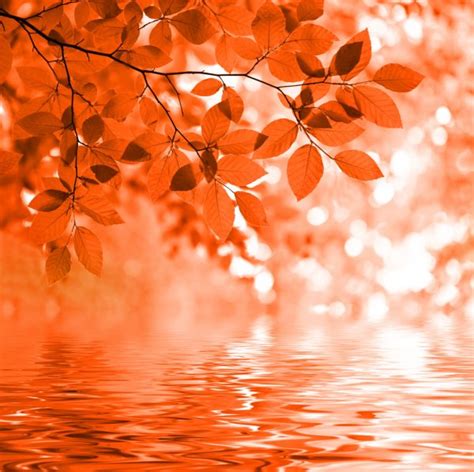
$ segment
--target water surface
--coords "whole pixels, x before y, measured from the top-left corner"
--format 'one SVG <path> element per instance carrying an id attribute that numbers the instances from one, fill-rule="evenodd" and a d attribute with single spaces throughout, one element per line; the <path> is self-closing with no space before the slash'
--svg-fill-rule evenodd
<path id="1" fill-rule="evenodd" d="M 313 325 L 287 332 L 267 317 L 259 317 L 249 328 L 234 335 L 203 336 L 190 332 L 175 333 L 154 332 L 120 337 L 101 335 L 86 340 L 67 332 L 21 330 L 3 323 L 0 368 L 0 466 L 5 470 L 85 471 L 227 470 L 258 471 L 355 470 L 380 471 L 473 470 L 473 346 L 469 328 L 461 326 L 435 330 L 394 325 L 351 327 L 349 323 L 324 326 Z"/>

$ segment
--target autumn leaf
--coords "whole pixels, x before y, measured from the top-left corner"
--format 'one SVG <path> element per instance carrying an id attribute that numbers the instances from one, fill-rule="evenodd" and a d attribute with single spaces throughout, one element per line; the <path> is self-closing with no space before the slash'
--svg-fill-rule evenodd
<path id="1" fill-rule="evenodd" d="M 211 182 L 214 178 L 216 174 L 217 170 L 217 163 L 216 156 L 215 152 L 210 150 L 206 150 L 201 153 L 201 166 L 203 170 L 204 175 L 207 181 L 207 182 Z"/>
<path id="2" fill-rule="evenodd" d="M 9 43 L 5 37 L 0 34 L 0 84 L 4 82 L 11 69 L 13 57 L 11 48 Z"/>
<path id="3" fill-rule="evenodd" d="M 344 81 L 348 81 L 356 76 L 366 68 L 370 61 L 371 57 L 371 42 L 367 28 L 353 37 L 337 51 L 331 62 L 330 69 L 332 75 L 339 75 Z"/>
<path id="4" fill-rule="evenodd" d="M 150 34 L 149 40 L 151 45 L 155 46 L 168 55 L 171 53 L 173 47 L 172 38 L 172 32 L 169 23 L 165 21 L 159 21 L 153 29 Z"/>
<path id="5" fill-rule="evenodd" d="M 195 85 L 191 92 L 192 93 L 201 96 L 209 96 L 214 94 L 223 86 L 222 81 L 213 78 L 209 78 L 202 81 Z"/>
<path id="6" fill-rule="evenodd" d="M 210 39 L 216 32 L 216 30 L 205 15 L 198 9 L 192 9 L 179 13 L 171 18 L 171 22 L 182 35 L 190 42 L 198 45 L 203 43 Z"/>
<path id="7" fill-rule="evenodd" d="M 329 146 L 338 146 L 346 144 L 360 136 L 364 132 L 363 128 L 353 122 L 349 123 L 337 122 L 331 123 L 331 128 L 319 128 L 309 129 L 308 131 L 314 136 L 323 144 Z"/>
<path id="8" fill-rule="evenodd" d="M 240 129 L 229 133 L 219 140 L 218 147 L 223 154 L 246 154 L 255 150 L 257 146 L 257 142 L 260 136 L 259 132 L 249 129 Z"/>
<path id="9" fill-rule="evenodd" d="M 18 125 L 30 134 L 34 136 L 47 136 L 57 131 L 61 130 L 64 126 L 61 120 L 53 114 L 49 112 L 36 112 L 25 116 L 17 121 Z"/>
<path id="10" fill-rule="evenodd" d="M 104 183 L 108 182 L 114 178 L 119 172 L 118 166 L 114 165 L 94 164 L 96 165 L 91 165 L 90 169 L 94 174 L 96 178 L 100 183 Z"/>
<path id="11" fill-rule="evenodd" d="M 134 108 L 136 104 L 136 97 L 132 94 L 126 93 L 122 93 L 114 96 L 106 103 L 102 112 L 103 117 L 111 118 L 117 121 L 124 121 Z"/>
<path id="12" fill-rule="evenodd" d="M 218 63 L 220 65 L 228 72 L 232 72 L 239 60 L 239 58 L 237 54 L 232 46 L 232 39 L 227 35 L 223 34 L 218 41 L 216 47 L 215 52 L 215 56 Z"/>
<path id="13" fill-rule="evenodd" d="M 155 159 L 148 173 L 148 188 L 151 199 L 155 202 L 170 189 L 171 179 L 179 168 L 189 164 L 189 160 L 185 154 L 178 150 L 173 150 L 170 155 Z"/>
<path id="14" fill-rule="evenodd" d="M 83 197 L 77 200 L 77 203 L 81 211 L 102 225 L 107 225 L 122 224 L 124 222 L 105 195 L 99 189 L 90 189 Z"/>
<path id="15" fill-rule="evenodd" d="M 348 114 L 343 106 L 338 101 L 332 100 L 320 105 L 319 109 L 327 116 L 331 119 L 338 122 L 349 123 L 353 121 L 353 118 Z"/>
<path id="16" fill-rule="evenodd" d="M 377 70 L 374 76 L 374 81 L 388 89 L 397 92 L 408 92 L 417 87 L 424 77 L 423 75 L 407 67 L 397 64 L 387 64 Z"/>
<path id="17" fill-rule="evenodd" d="M 103 121 L 101 117 L 97 114 L 95 114 L 85 120 L 82 126 L 84 141 L 88 144 L 93 144 L 99 140 L 102 136 L 104 132 L 105 126 Z"/>
<path id="18" fill-rule="evenodd" d="M 170 189 L 174 191 L 187 191 L 191 190 L 196 187 L 197 184 L 192 165 L 191 164 L 187 164 L 182 167 L 180 167 L 174 175 L 171 180 Z"/>
<path id="19" fill-rule="evenodd" d="M 206 143 L 209 144 L 214 143 L 218 140 L 225 135 L 230 125 L 230 121 L 228 117 L 223 113 L 220 105 L 218 104 L 210 108 L 205 114 L 203 118 L 202 125 L 202 135 Z"/>
<path id="20" fill-rule="evenodd" d="M 190 0 L 159 0 L 159 4 L 161 11 L 163 15 L 172 15 L 181 11 L 188 6 Z"/>
<path id="21" fill-rule="evenodd" d="M 21 154 L 13 152 L 8 151 L 0 150 L 0 177 L 8 174 L 16 168 L 21 157 Z"/>
<path id="22" fill-rule="evenodd" d="M 401 128 L 402 124 L 400 115 L 398 109 L 392 99 L 383 91 L 371 86 L 360 85 L 354 87 L 354 95 L 358 108 L 367 120 L 375 123 L 380 126 L 390 128 Z"/>
<path id="23" fill-rule="evenodd" d="M 20 77 L 26 86 L 34 88 L 44 93 L 50 93 L 55 87 L 55 82 L 51 74 L 47 70 L 37 67 L 23 66 L 15 67 Z M 1 44 L 0 47 L 1 50 Z"/>
<path id="24" fill-rule="evenodd" d="M 38 211 L 49 212 L 55 210 L 61 206 L 69 196 L 68 193 L 60 190 L 48 189 L 35 196 L 35 197 L 29 204 L 30 208 L 32 208 Z"/>
<path id="25" fill-rule="evenodd" d="M 334 42 L 338 38 L 332 32 L 325 28 L 318 25 L 310 24 L 305 24 L 297 27 L 290 35 L 288 39 L 285 43 L 284 48 L 297 51 L 309 53 L 315 55 L 323 54 L 329 50 Z"/>
<path id="26" fill-rule="evenodd" d="M 262 130 L 261 134 L 266 138 L 264 142 L 254 153 L 254 158 L 259 159 L 273 157 L 277 156 L 288 150 L 295 140 L 298 133 L 298 128 L 297 123 L 287 119 L 279 119 L 270 123 Z"/>
<path id="27" fill-rule="evenodd" d="M 383 176 L 382 172 L 373 159 L 369 155 L 364 152 L 353 150 L 341 152 L 334 157 L 337 164 L 344 173 L 349 176 L 361 180 L 372 180 L 377 179 Z"/>
<path id="28" fill-rule="evenodd" d="M 286 82 L 296 82 L 304 80 L 307 74 L 304 73 L 299 66 L 295 53 L 287 51 L 281 51 L 277 50 L 269 55 L 267 58 L 267 63 L 270 71 L 274 77 Z"/>
<path id="29" fill-rule="evenodd" d="M 230 87 L 226 87 L 223 92 L 222 96 L 222 100 L 219 106 L 221 111 L 227 118 L 236 123 L 238 123 L 242 116 L 244 108 L 244 103 L 241 97 L 235 90 Z"/>
<path id="30" fill-rule="evenodd" d="M 324 0 L 300 0 L 297 7 L 297 16 L 299 21 L 303 21 L 314 20 L 318 19 L 323 13 L 324 7 Z"/>
<path id="31" fill-rule="evenodd" d="M 222 240 L 226 240 L 232 228 L 235 216 L 234 211 L 234 204 L 221 185 L 216 182 L 212 182 L 209 186 L 204 203 L 204 219 L 211 230 Z"/>
<path id="32" fill-rule="evenodd" d="M 101 276 L 103 261 L 103 256 L 101 243 L 97 236 L 93 232 L 86 228 L 78 225 L 74 233 L 74 246 L 76 254 L 79 260 L 86 269 L 97 276 Z"/>
<path id="33" fill-rule="evenodd" d="M 42 244 L 59 238 L 65 231 L 69 223 L 71 215 L 68 202 L 64 202 L 59 208 L 50 212 L 41 212 L 34 216 L 29 232 L 29 235 L 32 241 L 37 244 Z"/>
<path id="34" fill-rule="evenodd" d="M 223 28 L 229 33 L 239 36 L 243 36 L 250 35 L 252 32 L 250 25 L 253 19 L 252 13 L 243 7 L 236 5 L 228 5 L 230 6 L 225 6 L 218 11 L 217 16 L 218 19 Z"/>
<path id="35" fill-rule="evenodd" d="M 52 284 L 62 279 L 70 272 L 71 268 L 71 255 L 68 248 L 65 246 L 54 249 L 49 255 L 46 261 L 46 272 L 49 284 Z"/>
<path id="36" fill-rule="evenodd" d="M 235 193 L 236 201 L 240 211 L 247 222 L 252 226 L 263 226 L 268 224 L 267 221 L 265 210 L 259 198 L 254 195 L 250 193 L 240 191 Z"/>
<path id="37" fill-rule="evenodd" d="M 238 186 L 245 186 L 266 175 L 266 171 L 257 163 L 243 156 L 230 154 L 225 156 L 218 161 L 218 175 L 225 181 Z"/>
<path id="38" fill-rule="evenodd" d="M 311 193 L 317 185 L 323 174 L 323 164 L 319 151 L 312 145 L 304 145 L 294 152 L 288 162 L 287 173 L 289 185 L 299 201 Z"/>
<path id="39" fill-rule="evenodd" d="M 256 41 L 261 48 L 267 50 L 279 44 L 284 41 L 287 35 L 285 27 L 285 17 L 280 9 L 270 1 L 266 1 L 257 11 L 256 15 L 251 25 L 251 28 Z"/>
<path id="40" fill-rule="evenodd" d="M 164 52 L 156 46 L 148 45 L 143 46 L 139 46 L 123 54 L 121 58 L 134 66 L 147 69 L 151 69 L 158 68 L 169 63 L 172 59 Z"/>

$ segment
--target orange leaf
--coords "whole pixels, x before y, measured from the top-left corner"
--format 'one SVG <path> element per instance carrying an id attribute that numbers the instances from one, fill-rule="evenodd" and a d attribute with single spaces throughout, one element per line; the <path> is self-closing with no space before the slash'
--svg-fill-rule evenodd
<path id="1" fill-rule="evenodd" d="M 89 3 L 99 15 L 103 18 L 113 18 L 120 14 L 121 11 L 117 4 L 117 0 L 90 0 Z"/>
<path id="2" fill-rule="evenodd" d="M 223 34 L 219 39 L 216 45 L 215 54 L 218 64 L 222 66 L 227 72 L 232 72 L 236 65 L 239 60 L 239 58 L 237 54 L 232 46 L 232 38 L 229 38 L 227 35 Z"/>
<path id="3" fill-rule="evenodd" d="M 205 15 L 199 9 L 190 9 L 178 14 L 171 19 L 172 23 L 185 38 L 190 42 L 194 44 L 201 44 L 205 42 L 215 34 L 216 30 Z"/>
<path id="4" fill-rule="evenodd" d="M 172 41 L 172 34 L 170 26 L 167 21 L 160 21 L 153 29 L 150 34 L 149 40 L 151 45 L 155 46 L 167 54 L 170 54 L 173 46 Z"/>
<path id="5" fill-rule="evenodd" d="M 397 64 L 387 64 L 380 68 L 374 75 L 374 81 L 388 89 L 397 92 L 407 92 L 412 90 L 417 87 L 424 77 L 423 75 L 407 67 Z"/>
<path id="6" fill-rule="evenodd" d="M 289 184 L 298 201 L 302 199 L 312 192 L 323 175 L 323 164 L 319 151 L 313 146 L 308 144 L 299 148 L 290 158 L 288 162 L 287 172 Z"/>
<path id="7" fill-rule="evenodd" d="M 262 226 L 267 225 L 267 220 L 265 210 L 259 198 L 252 194 L 245 192 L 236 192 L 235 195 L 237 204 L 243 216 L 248 223 L 252 226 Z"/>
<path id="8" fill-rule="evenodd" d="M 69 195 L 68 193 L 60 190 L 48 189 L 35 196 L 35 197 L 29 204 L 30 207 L 38 211 L 49 212 L 55 210 L 60 207 Z"/>
<path id="9" fill-rule="evenodd" d="M 225 135 L 230 125 L 230 120 L 221 110 L 220 103 L 210 108 L 205 114 L 203 118 L 202 125 L 202 135 L 204 139 L 207 144 L 215 143 L 219 139 Z"/>
<path id="10" fill-rule="evenodd" d="M 323 144 L 329 146 L 339 146 L 347 143 L 357 138 L 363 133 L 364 129 L 353 122 L 350 123 L 336 122 L 331 124 L 331 128 L 321 128 L 309 129 L 308 131 L 314 136 Z"/>
<path id="11" fill-rule="evenodd" d="M 29 232 L 30 237 L 34 243 L 41 244 L 58 239 L 65 231 L 69 223 L 71 215 L 69 208 L 69 202 L 65 202 L 56 210 L 49 212 L 41 212 L 36 215 L 33 220 Z"/>
<path id="12" fill-rule="evenodd" d="M 224 240 L 228 237 L 233 225 L 235 216 L 234 211 L 234 204 L 221 185 L 214 181 L 214 182 L 210 184 L 204 202 L 204 219 L 209 227 L 220 239 Z"/>
<path id="13" fill-rule="evenodd" d="M 75 231 L 74 236 L 74 246 L 76 254 L 79 260 L 86 269 L 97 276 L 101 276 L 103 261 L 103 256 L 101 242 L 95 234 L 87 228 L 78 226 Z"/>
<path id="14" fill-rule="evenodd" d="M 71 255 L 67 247 L 65 246 L 54 249 L 49 255 L 46 261 L 46 272 L 49 284 L 53 284 L 66 276 L 70 272 L 71 268 Z"/>
<path id="15" fill-rule="evenodd" d="M 0 150 L 0 177 L 7 174 L 14 170 L 18 163 L 22 155 L 14 152 Z"/>
<path id="16" fill-rule="evenodd" d="M 61 120 L 56 116 L 48 112 L 36 112 L 23 117 L 17 121 L 18 125 L 33 136 L 47 136 L 57 131 L 61 130 L 64 126 Z"/>
<path id="17" fill-rule="evenodd" d="M 398 110 L 392 99 L 384 92 L 374 87 L 362 85 L 354 87 L 354 97 L 359 109 L 366 119 L 379 125 L 380 126 L 390 128 L 401 128 L 402 126 L 401 118 Z"/>
<path id="18" fill-rule="evenodd" d="M 226 155 L 218 161 L 218 175 L 225 181 L 238 186 L 245 186 L 266 175 L 265 170 L 255 162 L 241 155 Z"/>
<path id="19" fill-rule="evenodd" d="M 4 36 L 0 35 L 0 84 L 4 82 L 7 76 L 10 71 L 12 64 L 13 57 L 11 48 L 9 43 Z"/>
<path id="20" fill-rule="evenodd" d="M 209 96 L 215 94 L 223 85 L 221 81 L 213 78 L 209 78 L 202 81 L 195 85 L 191 92 L 191 93 L 202 96 Z"/>
<path id="21" fill-rule="evenodd" d="M 242 7 L 234 5 L 230 5 L 220 9 L 217 16 L 220 23 L 226 31 L 237 36 L 241 35 L 243 36 L 250 35 L 252 32 L 250 25 L 252 21 L 253 17 L 252 13 Z"/>
<path id="22" fill-rule="evenodd" d="M 141 118 L 143 122 L 146 126 L 153 127 L 156 125 L 160 117 L 159 111 L 157 106 L 154 101 L 147 97 L 143 97 L 140 102 L 139 109 Z"/>
<path id="23" fill-rule="evenodd" d="M 369 34 L 367 28 L 357 34 L 338 50 L 336 54 L 333 58 L 330 67 L 330 71 L 332 75 L 339 75 L 345 81 L 347 81 L 354 77 L 364 70 L 369 63 L 371 58 L 371 43 Z"/>
<path id="24" fill-rule="evenodd" d="M 324 0 L 300 0 L 297 7 L 297 16 L 299 21 L 314 20 L 322 16 L 324 7 Z"/>
<path id="25" fill-rule="evenodd" d="M 113 207 L 111 203 L 100 189 L 91 188 L 83 197 L 77 200 L 77 204 L 82 211 L 97 222 L 103 225 L 123 224 L 124 222 L 120 216 Z"/>
<path id="26" fill-rule="evenodd" d="M 226 87 L 223 92 L 222 97 L 222 101 L 220 105 L 220 110 L 224 113 L 227 118 L 236 123 L 240 122 L 244 108 L 244 104 L 242 99 L 236 91 L 230 87 Z"/>
<path id="27" fill-rule="evenodd" d="M 249 38 L 243 37 L 239 37 L 235 38 L 231 38 L 230 41 L 232 47 L 236 54 L 245 59 L 250 60 L 255 60 L 261 56 L 262 50 L 258 44 L 253 40 Z"/>
<path id="28" fill-rule="evenodd" d="M 104 107 L 102 112 L 103 117 L 111 118 L 117 121 L 124 121 L 134 108 L 136 104 L 136 96 L 132 94 L 126 93 L 122 93 L 116 95 L 109 100 Z"/>
<path id="29" fill-rule="evenodd" d="M 192 164 L 187 164 L 182 167 L 180 167 L 174 175 L 171 180 L 170 189 L 174 191 L 187 191 L 191 190 L 196 187 L 197 183 L 193 170 Z"/>
<path id="30" fill-rule="evenodd" d="M 52 90 L 54 90 L 56 84 L 52 76 L 49 72 L 49 70 L 37 67 L 30 67 L 27 66 L 23 67 L 15 67 L 20 77 L 27 87 L 32 87 L 42 92 L 47 93 L 51 93 Z"/>
<path id="31" fill-rule="evenodd" d="M 296 82 L 304 80 L 306 78 L 306 74 L 300 68 L 295 54 L 288 51 L 280 51 L 278 50 L 271 53 L 267 58 L 267 63 L 271 73 L 278 79 L 287 82 Z"/>
<path id="32" fill-rule="evenodd" d="M 185 154 L 178 150 L 174 150 L 169 156 L 159 158 L 154 161 L 148 173 L 148 188 L 152 201 L 156 202 L 161 196 L 167 192 L 170 188 L 171 179 L 179 168 L 189 163 L 189 160 Z"/>
<path id="33" fill-rule="evenodd" d="M 103 121 L 101 117 L 97 114 L 92 116 L 85 120 L 82 126 L 84 141 L 88 144 L 92 144 L 99 140 L 102 136 L 104 132 L 105 126 Z"/>
<path id="34" fill-rule="evenodd" d="M 288 150 L 295 140 L 298 133 L 298 127 L 296 122 L 286 119 L 279 119 L 272 122 L 265 127 L 261 133 L 266 138 L 262 145 L 254 152 L 254 158 L 268 158 L 277 156 Z"/>
<path id="35" fill-rule="evenodd" d="M 223 154 L 246 154 L 255 150 L 257 146 L 257 141 L 260 135 L 258 132 L 248 129 L 241 129 L 229 133 L 219 141 L 218 146 Z"/>
<path id="36" fill-rule="evenodd" d="M 344 173 L 351 177 L 361 180 L 372 180 L 377 179 L 383 176 L 382 172 L 373 159 L 369 155 L 364 152 L 353 150 L 341 152 L 335 156 L 336 163 Z"/>
<path id="37" fill-rule="evenodd" d="M 281 10 L 270 1 L 267 0 L 257 11 L 256 15 L 251 25 L 252 32 L 259 46 L 266 50 L 278 45 L 284 41 L 287 35 L 285 25 L 285 18 Z"/>
<path id="38" fill-rule="evenodd" d="M 320 105 L 319 109 L 327 116 L 333 120 L 339 122 L 349 123 L 353 121 L 353 118 L 348 115 L 344 107 L 338 101 L 332 100 Z"/>
<path id="39" fill-rule="evenodd" d="M 159 4 L 161 11 L 163 15 L 171 15 L 176 13 L 184 9 L 189 4 L 189 0 L 159 0 Z"/>
<path id="40" fill-rule="evenodd" d="M 315 55 L 323 54 L 329 50 L 334 42 L 337 38 L 332 32 L 320 26 L 312 24 L 306 24 L 298 26 L 290 35 L 289 38 L 285 43 L 284 48 L 287 49 L 296 51 L 305 52 Z"/>
<path id="41" fill-rule="evenodd" d="M 147 45 L 143 46 L 139 46 L 121 55 L 121 59 L 130 64 L 140 68 L 151 69 L 158 68 L 169 63 L 172 59 L 164 52 L 156 46 Z"/>

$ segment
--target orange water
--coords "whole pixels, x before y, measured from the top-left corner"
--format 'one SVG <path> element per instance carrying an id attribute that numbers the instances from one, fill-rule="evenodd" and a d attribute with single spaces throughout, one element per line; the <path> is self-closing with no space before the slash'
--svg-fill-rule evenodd
<path id="1" fill-rule="evenodd" d="M 197 470 L 288 471 L 325 470 L 380 471 L 473 470 L 473 347 L 470 327 L 454 323 L 438 326 L 411 327 L 397 325 L 363 326 L 338 323 L 309 323 L 305 329 L 279 326 L 271 318 L 258 317 L 244 329 L 234 333 L 204 335 L 197 330 L 171 334 L 164 331 L 128 334 L 90 335 L 87 339 L 53 329 L 26 330 L 12 321 L 0 322 L 0 464 L 4 470 L 125 471 Z"/>

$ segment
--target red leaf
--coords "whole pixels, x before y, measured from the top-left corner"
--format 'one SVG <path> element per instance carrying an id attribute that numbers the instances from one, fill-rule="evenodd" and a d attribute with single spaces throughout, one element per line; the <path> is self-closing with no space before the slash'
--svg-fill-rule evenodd
<path id="1" fill-rule="evenodd" d="M 243 216 L 248 223 L 252 226 L 263 226 L 268 224 L 267 221 L 265 210 L 259 198 L 252 194 L 245 192 L 236 192 L 235 195 L 237 204 Z"/>
<path id="2" fill-rule="evenodd" d="M 401 128 L 402 126 L 401 118 L 398 110 L 392 99 L 383 91 L 371 86 L 362 85 L 354 87 L 354 97 L 359 109 L 366 119 L 380 126 L 390 128 Z"/>
<path id="3" fill-rule="evenodd" d="M 290 158 L 288 162 L 287 172 L 289 184 L 293 192 L 299 201 L 312 192 L 323 175 L 323 164 L 319 151 L 313 146 L 308 144 L 298 149 Z"/>
<path id="4" fill-rule="evenodd" d="M 218 237 L 223 240 L 227 239 L 232 228 L 234 220 L 234 204 L 221 185 L 216 182 L 212 182 L 209 186 L 204 203 L 204 217 L 207 224 Z"/>
<path id="5" fill-rule="evenodd" d="M 417 87 L 424 77 L 423 75 L 407 67 L 397 64 L 387 64 L 380 68 L 374 75 L 374 81 L 388 89 L 397 92 L 407 92 L 412 90 Z"/>
<path id="6" fill-rule="evenodd" d="M 336 163 L 344 173 L 351 177 L 361 180 L 374 180 L 383 177 L 381 170 L 369 155 L 363 152 L 354 150 L 350 150 L 341 152 L 335 156 Z"/>

